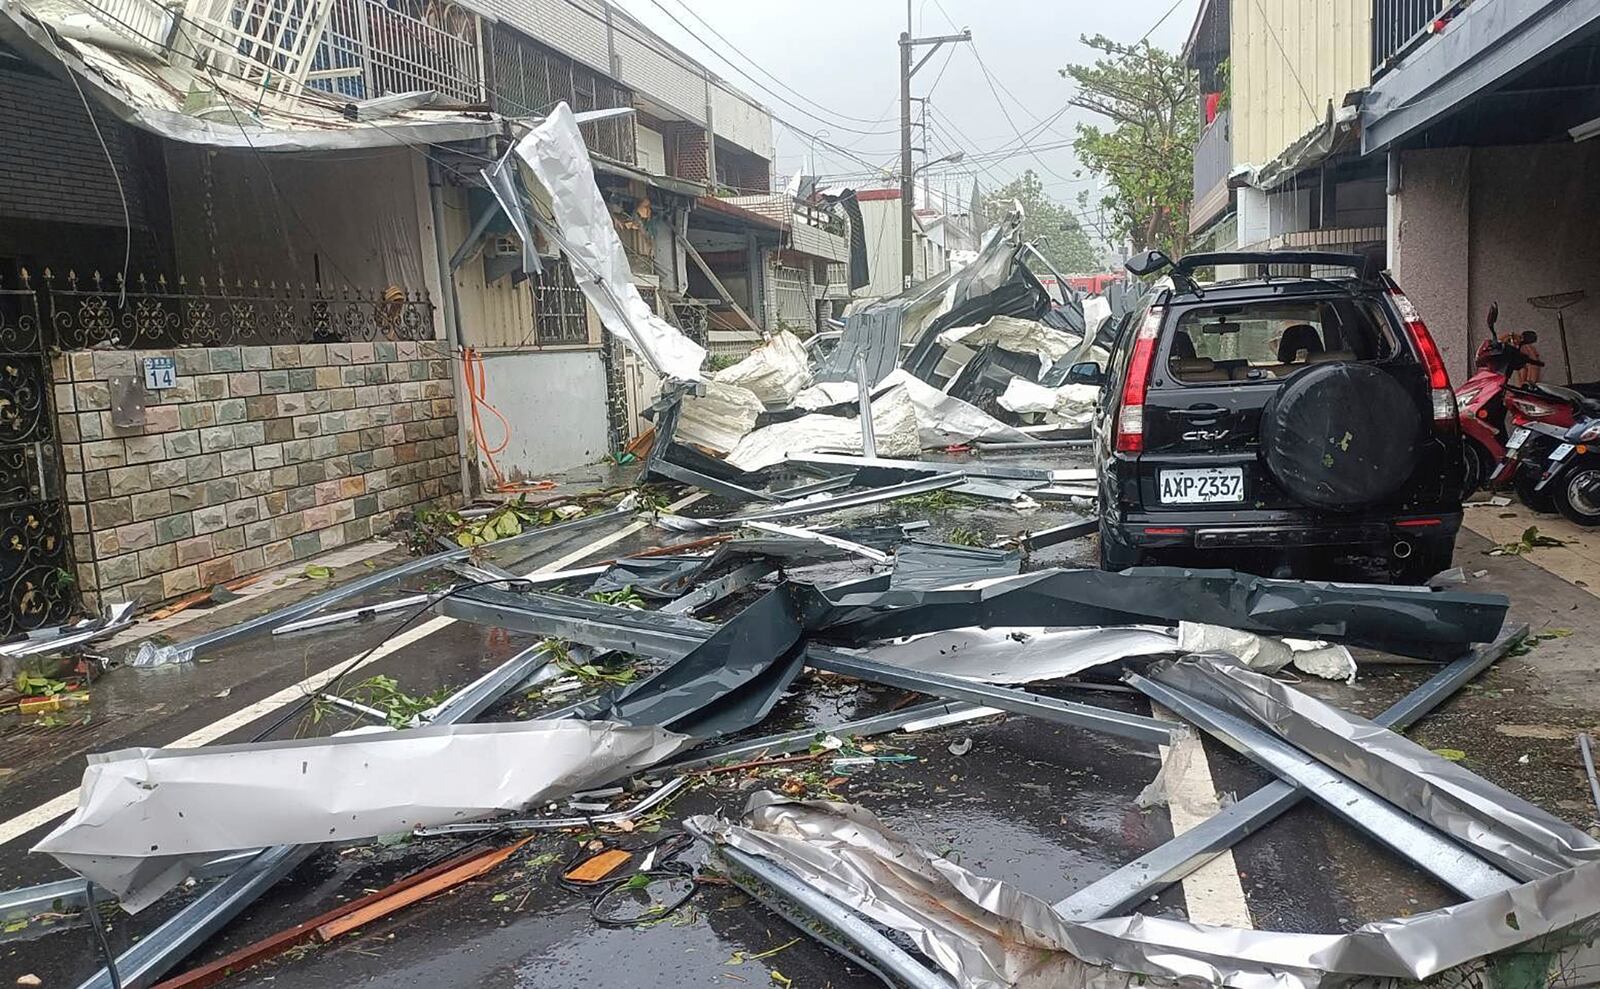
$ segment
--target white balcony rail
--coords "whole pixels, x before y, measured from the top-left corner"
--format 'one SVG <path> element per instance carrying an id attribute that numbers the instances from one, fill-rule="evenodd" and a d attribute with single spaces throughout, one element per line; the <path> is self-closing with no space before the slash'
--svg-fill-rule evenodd
<path id="1" fill-rule="evenodd" d="M 480 23 L 476 15 L 451 5 L 429 6 L 443 12 L 425 21 L 371 0 L 332 0 L 332 10 L 307 81 L 312 88 L 354 99 L 365 99 L 402 92 L 433 90 L 446 97 L 466 104 L 484 101 L 480 55 Z M 443 20 L 442 26 L 429 20 Z"/>
<path id="2" fill-rule="evenodd" d="M 187 5 L 184 30 L 187 42 L 195 46 L 195 58 L 207 71 L 235 89 L 242 85 L 256 90 L 263 101 L 296 100 L 304 89 L 321 36 L 332 10 L 333 0 L 198 0 Z"/>

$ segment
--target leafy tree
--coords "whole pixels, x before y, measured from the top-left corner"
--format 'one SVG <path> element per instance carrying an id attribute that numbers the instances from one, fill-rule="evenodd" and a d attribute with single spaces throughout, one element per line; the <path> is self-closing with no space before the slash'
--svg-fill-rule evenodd
<path id="1" fill-rule="evenodd" d="M 996 222 L 1011 210 L 1013 202 L 1020 202 L 1024 212 L 1023 236 L 1028 240 L 1044 239 L 1036 244 L 1041 253 L 1063 274 L 1090 272 L 1100 269 L 1099 253 L 1079 223 L 1073 211 L 1048 196 L 1038 176 L 1031 169 L 996 191 L 985 194 L 989 222 Z"/>
<path id="2" fill-rule="evenodd" d="M 1081 39 L 1085 45 L 1101 55 L 1092 64 L 1068 66 L 1060 72 L 1078 86 L 1071 103 L 1109 121 L 1108 127 L 1080 123 L 1073 146 L 1079 158 L 1091 172 L 1107 181 L 1113 191 L 1101 200 L 1120 232 L 1131 241 L 1135 252 L 1155 247 L 1180 255 L 1187 247 L 1194 147 L 1198 136 L 1198 90 L 1195 75 L 1178 56 L 1144 42 L 1128 46 L 1098 35 Z"/>

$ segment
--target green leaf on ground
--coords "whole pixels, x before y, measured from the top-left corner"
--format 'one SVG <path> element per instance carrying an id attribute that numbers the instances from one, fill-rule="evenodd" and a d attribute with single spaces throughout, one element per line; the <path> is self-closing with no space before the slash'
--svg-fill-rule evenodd
<path id="1" fill-rule="evenodd" d="M 1456 762 L 1462 761 L 1467 757 L 1467 753 L 1463 750 L 1451 748 L 1438 748 L 1431 750 L 1433 753 L 1449 761 Z"/>
<path id="2" fill-rule="evenodd" d="M 315 564 L 307 564 L 303 571 L 304 576 L 314 579 L 329 579 L 332 575 L 332 569 L 326 566 Z"/>

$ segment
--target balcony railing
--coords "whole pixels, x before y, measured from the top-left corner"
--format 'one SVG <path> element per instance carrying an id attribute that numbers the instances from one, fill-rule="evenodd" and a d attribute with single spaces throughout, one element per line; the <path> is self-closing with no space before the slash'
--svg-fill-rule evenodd
<path id="1" fill-rule="evenodd" d="M 484 99 L 479 48 L 480 23 L 477 16 L 452 5 L 442 5 L 444 24 L 439 26 L 372 0 L 333 0 L 332 11 L 307 80 L 310 87 L 357 100 L 404 92 L 433 90 L 450 99 L 464 103 L 481 103 Z"/>
<path id="2" fill-rule="evenodd" d="M 1373 0 L 1371 43 L 1372 78 L 1376 78 L 1389 69 L 1393 64 L 1427 38 L 1429 25 L 1446 9 L 1454 5 L 1448 0 Z"/>
<path id="3" fill-rule="evenodd" d="M 1227 204 L 1226 181 L 1232 168 L 1231 117 L 1228 109 L 1222 109 L 1202 133 L 1195 149 L 1193 164 L 1193 207 L 1191 211 L 1191 224 L 1203 223 Z"/>

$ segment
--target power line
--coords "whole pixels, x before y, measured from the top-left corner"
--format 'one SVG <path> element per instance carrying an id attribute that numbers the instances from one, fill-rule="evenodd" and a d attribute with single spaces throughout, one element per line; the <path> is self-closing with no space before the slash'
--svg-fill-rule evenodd
<path id="1" fill-rule="evenodd" d="M 1145 42 L 1171 15 L 1185 0 L 1176 0 L 1155 23 L 1150 29 L 1145 32 L 1135 44 L 1136 46 Z"/>
<path id="2" fill-rule="evenodd" d="M 808 117 L 844 131 L 864 136 L 886 136 L 895 132 L 863 130 L 818 114 L 788 99 L 771 87 L 762 83 L 748 72 L 742 69 L 713 45 L 700 37 L 659 0 L 648 1 L 688 36 L 695 38 L 703 48 L 721 61 L 731 70 L 742 76 L 751 84 L 784 105 Z"/>
<path id="3" fill-rule="evenodd" d="M 676 0 L 678 6 L 713 35 L 720 40 L 744 61 L 785 90 L 807 103 L 825 112 L 843 119 L 871 125 L 881 125 L 889 119 L 886 115 L 882 116 L 875 120 L 853 116 L 828 107 L 798 91 L 784 82 L 741 51 L 738 46 L 731 41 L 692 9 L 685 0 Z"/>

